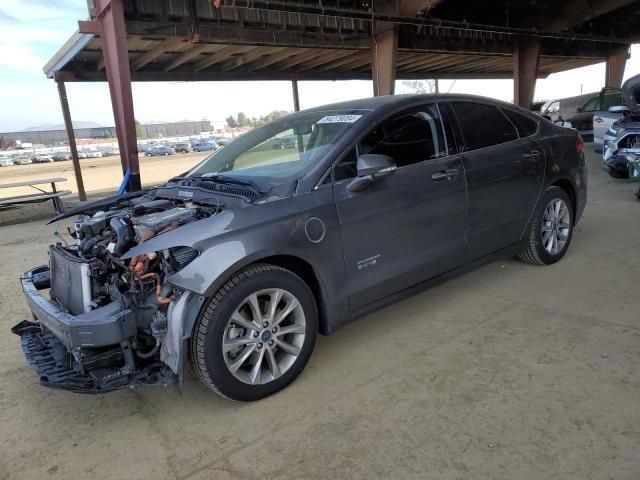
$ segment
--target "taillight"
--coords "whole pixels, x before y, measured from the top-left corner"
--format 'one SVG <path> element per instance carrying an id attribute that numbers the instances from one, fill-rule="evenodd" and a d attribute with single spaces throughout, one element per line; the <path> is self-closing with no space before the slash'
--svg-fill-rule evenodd
<path id="1" fill-rule="evenodd" d="M 584 149 L 584 142 L 583 138 L 579 135 L 578 134 L 576 141 L 576 148 L 578 153 L 582 153 Z"/>

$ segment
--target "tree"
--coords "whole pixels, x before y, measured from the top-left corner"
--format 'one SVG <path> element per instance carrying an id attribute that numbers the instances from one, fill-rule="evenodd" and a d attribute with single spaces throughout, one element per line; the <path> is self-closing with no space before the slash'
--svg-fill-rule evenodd
<path id="1" fill-rule="evenodd" d="M 237 128 L 238 126 L 238 124 L 236 120 L 233 116 L 230 115 L 230 116 L 226 118 L 227 126 L 228 124 L 229 128 Z"/>
<path id="2" fill-rule="evenodd" d="M 239 112 L 237 116 L 237 124 L 241 127 L 249 126 L 249 120 L 243 112 Z"/>
<path id="3" fill-rule="evenodd" d="M 137 120 L 135 120 L 135 125 L 136 137 L 139 139 L 143 137 L 143 132 L 141 123 Z"/>
<path id="4" fill-rule="evenodd" d="M 436 80 L 424 80 L 426 81 L 419 80 L 414 81 L 403 81 L 402 84 L 403 88 L 408 91 L 414 93 L 422 93 L 420 94 L 428 93 L 432 93 L 437 92 L 437 87 Z"/>
<path id="5" fill-rule="evenodd" d="M 259 126 L 277 119 L 285 116 L 289 114 L 290 112 L 284 110 L 280 110 L 278 111 L 273 111 L 269 113 L 265 116 L 261 116 L 257 121 L 256 126 Z"/>

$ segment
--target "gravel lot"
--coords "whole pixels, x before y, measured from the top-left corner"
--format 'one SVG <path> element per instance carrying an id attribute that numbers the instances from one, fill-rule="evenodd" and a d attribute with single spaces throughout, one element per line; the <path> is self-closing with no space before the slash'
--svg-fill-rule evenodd
<path id="1" fill-rule="evenodd" d="M 46 261 L 46 248 L 56 227 L 37 222 L 0 227 L 2 270 L 0 274 L 0 479 L 72 478 L 183 479 L 356 479 L 390 478 L 397 479 L 639 479 L 640 471 L 640 301 L 638 294 L 640 210 L 629 183 L 611 180 L 600 170 L 597 155 L 590 154 L 589 204 L 565 260 L 551 267 L 533 267 L 514 260 L 495 263 L 354 322 L 330 337 L 322 337 L 306 370 L 292 386 L 277 395 L 253 404 L 233 404 L 208 391 L 190 374 L 183 389 L 123 391 L 100 396 L 88 396 L 41 388 L 21 353 L 18 338 L 8 332 L 11 326 L 28 316 L 16 278 L 24 269 Z M 201 158 L 192 155 L 143 161 L 143 179 L 154 182 L 184 169 Z M 94 189 L 117 185 L 117 159 L 111 177 L 103 167 L 113 159 L 89 159 L 86 181 Z M 39 176 L 59 164 L 28 166 Z M 1 171 L 3 175 L 25 167 L 10 167 Z"/>
<path id="2" fill-rule="evenodd" d="M 74 195 L 62 197 L 66 207 L 78 200 L 75 176 L 71 160 L 39 164 L 18 165 L 0 168 L 0 183 L 4 184 L 58 177 L 67 178 L 67 181 L 57 184 L 57 189 L 73 191 Z M 108 192 L 113 192 L 117 190 L 122 180 L 122 171 L 119 156 L 98 158 L 80 159 L 85 190 L 88 196 L 103 196 Z M 180 154 L 164 157 L 148 157 L 140 155 L 140 164 L 141 176 L 147 186 L 162 182 L 191 168 L 211 152 L 192 152 L 187 154 Z M 52 214 L 53 208 L 50 201 L 10 210 L 0 210 L 0 226 L 26 221 L 25 217 L 31 220 L 41 220 L 49 218 Z M 7 197 L 35 192 L 28 187 L 17 188 L 0 190 L 0 197 Z M 43 186 L 49 188 L 48 184 Z"/>

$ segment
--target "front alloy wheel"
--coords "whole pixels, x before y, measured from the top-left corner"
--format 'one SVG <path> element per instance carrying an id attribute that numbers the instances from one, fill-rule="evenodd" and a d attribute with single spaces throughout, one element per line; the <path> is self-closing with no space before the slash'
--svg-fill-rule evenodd
<path id="1" fill-rule="evenodd" d="M 317 310 L 314 297 L 306 283 L 292 272 L 273 265 L 258 264 L 246 268 L 233 276 L 204 307 L 193 331 L 190 349 L 192 364 L 203 383 L 222 395 L 235 400 L 244 401 L 256 400 L 274 393 L 290 384 L 304 368 L 312 352 L 318 327 Z"/>
<path id="2" fill-rule="evenodd" d="M 222 347 L 226 366 L 236 379 L 249 384 L 263 384 L 273 381 L 288 371 L 298 358 L 303 347 L 306 333 L 306 324 L 304 311 L 298 299 L 288 291 L 276 288 L 262 290 L 249 295 L 234 312 L 229 319 L 223 336 Z"/>

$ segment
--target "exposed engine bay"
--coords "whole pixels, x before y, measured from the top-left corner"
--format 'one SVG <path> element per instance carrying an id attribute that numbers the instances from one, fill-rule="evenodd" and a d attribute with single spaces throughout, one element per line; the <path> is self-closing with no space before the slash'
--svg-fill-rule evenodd
<path id="1" fill-rule="evenodd" d="M 150 194 L 113 201 L 102 208 L 98 201 L 92 209 L 83 211 L 63 235 L 57 233 L 58 242 L 49 248 L 49 266 L 28 271 L 21 279 L 37 322 L 23 322 L 15 326 L 13 331 L 21 336 L 24 350 L 45 385 L 89 393 L 145 385 L 165 385 L 177 382 L 178 364 L 167 360 L 169 353 L 162 348 L 169 331 L 168 317 L 171 304 L 182 292 L 167 284 L 166 280 L 198 256 L 198 251 L 190 247 L 179 246 L 122 260 L 121 256 L 134 247 L 189 223 L 216 215 L 223 209 L 219 199 L 210 195 L 180 197 L 168 187 L 163 187 Z M 51 302 L 39 302 L 34 291 L 48 289 Z"/>

